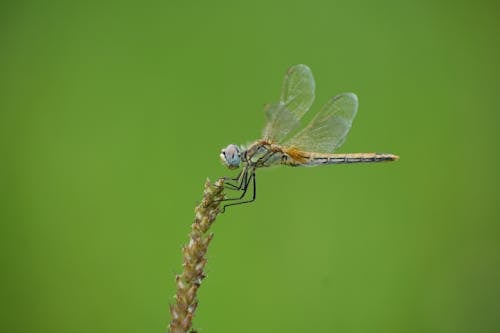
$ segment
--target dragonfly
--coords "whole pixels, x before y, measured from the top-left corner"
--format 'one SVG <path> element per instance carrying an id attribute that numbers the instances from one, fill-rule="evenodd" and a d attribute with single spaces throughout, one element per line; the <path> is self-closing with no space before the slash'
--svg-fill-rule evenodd
<path id="1" fill-rule="evenodd" d="M 236 177 L 225 177 L 225 188 L 241 192 L 238 197 L 224 199 L 223 211 L 229 206 L 250 203 L 256 199 L 256 169 L 281 165 L 296 167 L 301 166 L 315 166 L 333 164 L 384 162 L 398 160 L 399 156 L 393 154 L 379 153 L 353 153 L 337 154 L 333 152 L 344 143 L 358 109 L 358 97 L 353 93 L 341 93 L 331 98 L 317 113 L 308 124 L 295 134 L 291 134 L 300 127 L 300 120 L 308 111 L 313 103 L 315 96 L 315 82 L 310 68 L 302 63 L 291 67 L 287 70 L 283 83 L 279 102 L 265 105 L 264 110 L 266 121 L 261 138 L 247 146 L 239 146 L 235 144 L 230 144 L 221 150 L 220 157 L 226 167 L 232 170 L 242 168 Z M 253 193 L 251 198 L 247 200 L 245 196 L 249 187 L 253 187 Z"/>

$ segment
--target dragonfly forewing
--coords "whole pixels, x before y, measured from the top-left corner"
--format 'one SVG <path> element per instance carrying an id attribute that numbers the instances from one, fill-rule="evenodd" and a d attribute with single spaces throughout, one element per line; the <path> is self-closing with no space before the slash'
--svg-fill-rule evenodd
<path id="1" fill-rule="evenodd" d="M 282 145 L 287 146 L 293 146 L 305 151 L 324 153 L 332 153 L 343 143 L 351 127 L 358 108 L 358 101 L 357 96 L 353 93 L 343 93 L 331 98 L 316 115 L 307 126 L 296 135 Z"/>
<path id="2" fill-rule="evenodd" d="M 302 117 L 309 109 L 314 101 L 315 85 L 314 79 L 311 70 L 305 65 L 300 64 L 290 67 L 285 76 L 283 84 L 279 103 L 267 105 L 264 110 L 266 117 L 266 124 L 263 131 L 263 138 L 275 142 L 280 142 L 292 131 L 297 128 Z"/>

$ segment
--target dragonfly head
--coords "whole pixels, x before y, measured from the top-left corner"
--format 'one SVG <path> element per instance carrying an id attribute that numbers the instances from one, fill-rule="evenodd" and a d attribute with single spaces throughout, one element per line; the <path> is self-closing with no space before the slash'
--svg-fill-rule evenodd
<path id="1" fill-rule="evenodd" d="M 225 148 L 221 150 L 221 152 L 220 157 L 224 164 L 224 165 L 230 169 L 236 169 L 240 167 L 241 160 L 240 156 L 240 152 L 239 148 L 235 145 L 234 144 L 230 144 Z"/>

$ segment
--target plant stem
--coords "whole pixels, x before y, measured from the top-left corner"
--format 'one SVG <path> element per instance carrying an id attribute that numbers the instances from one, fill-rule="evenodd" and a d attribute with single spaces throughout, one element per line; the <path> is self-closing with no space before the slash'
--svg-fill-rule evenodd
<path id="1" fill-rule="evenodd" d="M 223 179 L 218 179 L 213 186 L 207 178 L 205 183 L 203 199 L 201 203 L 195 208 L 195 217 L 189 237 L 189 242 L 183 248 L 183 272 L 175 278 L 177 289 L 175 299 L 175 304 L 170 306 L 171 318 L 169 329 L 170 333 L 185 333 L 189 331 L 192 325 L 192 321 L 198 304 L 197 295 L 197 291 L 205 277 L 204 268 L 207 261 L 205 255 L 209 244 L 213 236 L 213 233 L 207 234 L 207 232 L 219 213 L 220 200 L 224 199 L 223 188 Z"/>

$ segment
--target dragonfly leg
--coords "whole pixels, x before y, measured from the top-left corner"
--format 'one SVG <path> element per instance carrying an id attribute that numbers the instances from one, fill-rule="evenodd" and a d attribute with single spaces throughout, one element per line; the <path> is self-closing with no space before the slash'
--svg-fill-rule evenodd
<path id="1" fill-rule="evenodd" d="M 235 184 L 224 182 L 224 187 L 225 189 L 234 190 L 238 190 L 240 189 L 238 184 Z"/>
<path id="2" fill-rule="evenodd" d="M 232 198 L 227 198 L 219 200 L 218 201 L 222 202 L 227 201 L 231 201 L 238 200 L 242 199 L 245 195 L 247 191 L 249 183 L 250 183 L 252 176 L 248 177 L 248 172 L 246 172 L 243 177 L 242 184 L 242 188 L 240 189 L 241 193 L 242 194 L 238 197 Z"/>
<path id="3" fill-rule="evenodd" d="M 227 177 L 223 177 L 224 180 L 228 180 L 237 181 L 237 183 L 235 184 L 227 182 L 228 183 L 224 182 L 224 187 L 225 189 L 236 190 L 241 190 L 245 183 L 248 171 L 248 168 L 244 168 L 238 175 L 237 177 L 233 178 Z"/>
<path id="4" fill-rule="evenodd" d="M 255 201 L 256 197 L 256 193 L 255 166 L 262 165 L 277 152 L 272 151 L 268 151 L 254 163 L 252 168 L 250 176 L 248 178 L 248 169 L 250 168 L 245 168 L 236 179 L 238 179 L 242 175 L 241 181 L 240 181 L 238 186 L 229 183 L 228 189 L 235 190 L 241 190 L 242 192 L 240 196 L 235 198 L 227 198 L 220 201 L 230 201 L 241 200 L 245 196 L 251 181 L 253 184 L 253 191 L 252 198 L 249 200 L 243 201 L 227 204 L 223 206 L 222 212 L 224 212 L 226 207 L 231 206 L 248 203 Z"/>
<path id="5" fill-rule="evenodd" d="M 242 176 L 242 173 L 246 170 L 244 169 L 240 171 L 236 177 L 230 177 L 226 176 L 222 177 L 226 182 L 228 180 L 233 181 L 239 181 L 241 176 Z"/>
<path id="6" fill-rule="evenodd" d="M 238 198 L 232 198 L 223 200 L 221 201 L 237 200 L 241 200 L 245 195 L 247 191 L 249 185 L 251 181 L 253 184 L 253 194 L 251 199 L 249 200 L 242 201 L 233 203 L 225 204 L 222 209 L 222 213 L 225 211 L 226 207 L 243 204 L 248 203 L 255 201 L 256 197 L 256 183 L 255 170 L 253 170 L 252 173 L 248 179 L 248 180 L 241 196 Z"/>
<path id="7" fill-rule="evenodd" d="M 227 198 L 219 200 L 216 201 L 218 202 L 222 202 L 240 200 L 245 196 L 248 189 L 248 186 L 252 180 L 255 176 L 255 170 L 252 170 L 252 173 L 249 178 L 248 173 L 249 172 L 244 173 L 243 182 L 242 180 L 243 186 L 241 190 L 241 194 L 239 197 L 231 198 Z M 221 212 L 224 212 L 226 206 L 223 206 L 223 208 Z"/>

